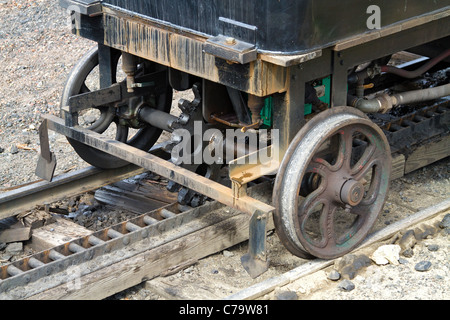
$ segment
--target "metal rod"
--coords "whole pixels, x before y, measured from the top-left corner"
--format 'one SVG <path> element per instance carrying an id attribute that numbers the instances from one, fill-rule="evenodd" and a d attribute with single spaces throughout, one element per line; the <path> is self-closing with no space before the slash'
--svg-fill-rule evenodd
<path id="1" fill-rule="evenodd" d="M 34 268 L 32 269 L 40 267 L 46 264 L 42 262 L 35 258 L 31 257 L 28 261 L 28 265 L 32 268 Z"/>
<path id="2" fill-rule="evenodd" d="M 149 216 L 145 216 L 143 219 L 145 224 L 150 225 L 154 224 L 158 222 L 158 220 Z"/>
<path id="3" fill-rule="evenodd" d="M 176 214 L 166 209 L 162 209 L 160 213 L 162 217 L 163 217 L 167 219 L 173 217 L 177 216 L 176 215 Z"/>
<path id="4" fill-rule="evenodd" d="M 10 276 L 15 276 L 23 273 L 24 271 L 21 270 L 13 265 L 9 265 L 11 266 L 8 266 L 7 271 Z"/>
<path id="5" fill-rule="evenodd" d="M 86 250 L 85 248 L 75 243 L 71 243 L 69 246 L 69 250 L 74 253 L 78 253 L 83 251 Z"/>
<path id="6" fill-rule="evenodd" d="M 122 235 L 123 237 L 123 234 L 113 229 L 109 229 L 107 233 L 108 237 L 112 238 L 112 239 L 121 237 Z"/>
<path id="7" fill-rule="evenodd" d="M 173 131 L 173 124 L 179 120 L 178 118 L 168 113 L 148 107 L 143 107 L 139 112 L 139 118 L 144 121 L 153 126 L 166 131 L 171 132 Z"/>
<path id="8" fill-rule="evenodd" d="M 127 222 L 126 224 L 126 228 L 129 232 L 133 232 L 141 229 L 142 228 L 137 225 L 130 222 Z"/>
<path id="9" fill-rule="evenodd" d="M 102 240 L 101 239 L 94 236 L 89 236 L 88 241 L 90 244 L 94 246 L 103 244 L 104 243 L 106 242 Z"/>
<path id="10" fill-rule="evenodd" d="M 66 256 L 54 250 L 51 250 L 49 253 L 49 258 L 55 261 L 58 260 L 66 258 L 64 257 Z"/>

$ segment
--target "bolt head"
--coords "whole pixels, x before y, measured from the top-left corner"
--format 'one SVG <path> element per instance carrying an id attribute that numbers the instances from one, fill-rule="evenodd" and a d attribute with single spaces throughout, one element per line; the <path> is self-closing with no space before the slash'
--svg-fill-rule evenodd
<path id="1" fill-rule="evenodd" d="M 228 45 L 235 45 L 236 43 L 236 39 L 232 37 L 228 37 L 225 39 L 225 43 Z"/>

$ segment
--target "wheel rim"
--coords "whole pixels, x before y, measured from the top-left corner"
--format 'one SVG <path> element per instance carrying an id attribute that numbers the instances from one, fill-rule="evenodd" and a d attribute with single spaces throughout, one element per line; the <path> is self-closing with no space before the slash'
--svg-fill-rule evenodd
<path id="1" fill-rule="evenodd" d="M 149 150 L 157 140 L 161 134 L 162 130 L 147 125 L 139 129 L 134 133 L 130 133 L 130 128 L 126 125 L 121 125 L 114 106 L 106 105 L 82 111 L 87 113 L 91 112 L 91 118 L 96 119 L 85 123 L 79 123 L 79 119 L 83 117 L 80 112 L 74 115 L 72 121 L 76 125 L 82 125 L 87 129 L 102 134 L 106 132 L 115 140 L 125 143 L 142 150 Z M 64 89 L 61 100 L 61 106 L 67 105 L 70 97 L 75 95 L 92 91 L 89 87 L 88 80 L 89 77 L 99 77 L 98 70 L 98 48 L 95 47 L 88 52 L 76 65 L 69 76 Z M 74 140 L 68 138 L 69 142 L 80 157 L 90 164 L 97 167 L 107 169 L 118 168 L 129 164 L 125 161 Z M 166 92 L 154 99 L 155 109 L 170 112 L 172 97 L 172 89 L 168 85 Z M 117 83 L 116 76 L 116 72 L 121 53 L 116 51 L 112 58 L 112 77 L 113 83 Z M 97 82 L 100 79 L 92 79 Z"/>
<path id="2" fill-rule="evenodd" d="M 381 130 L 361 113 L 345 107 L 327 111 L 309 122 L 298 134 L 289 148 L 281 165 L 274 187 L 274 203 L 277 209 L 274 218 L 276 227 L 282 241 L 291 252 L 302 257 L 313 256 L 327 259 L 341 256 L 356 247 L 368 234 L 384 204 L 388 189 L 391 167 L 389 145 Z M 332 148 L 324 148 L 325 144 Z"/>

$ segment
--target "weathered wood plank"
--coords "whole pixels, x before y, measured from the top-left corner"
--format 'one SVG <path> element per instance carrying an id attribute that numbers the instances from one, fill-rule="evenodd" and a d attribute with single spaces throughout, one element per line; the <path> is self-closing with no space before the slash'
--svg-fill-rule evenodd
<path id="1" fill-rule="evenodd" d="M 8 243 L 26 241 L 30 239 L 31 235 L 31 229 L 32 228 L 23 226 L 21 227 L 16 227 L 8 229 L 0 230 L 0 243 Z"/>
<path id="2" fill-rule="evenodd" d="M 40 210 L 36 210 L 25 216 L 22 220 L 24 224 L 32 229 L 36 229 L 55 222 L 56 221 L 54 217 L 50 214 L 44 211 Z"/>
<path id="3" fill-rule="evenodd" d="M 392 165 L 391 180 L 395 180 L 395 179 L 403 177 L 405 173 L 405 156 L 402 154 L 394 154 L 396 155 L 392 155 Z"/>
<path id="4" fill-rule="evenodd" d="M 421 168 L 434 162 L 442 159 L 450 155 L 450 136 L 444 136 L 440 140 L 425 144 L 419 147 L 410 154 L 407 158 L 405 164 L 405 174 Z"/>
<path id="5" fill-rule="evenodd" d="M 93 233 L 93 232 L 69 220 L 62 218 L 55 218 L 55 222 L 49 225 L 39 228 L 33 230 L 29 246 L 34 250 L 39 252 L 45 250 L 58 246 L 78 238 L 82 237 L 87 236 Z"/>
<path id="6" fill-rule="evenodd" d="M 0 243 L 6 243 L 26 241 L 30 239 L 31 235 L 31 230 L 28 226 L 24 226 L 16 217 L 9 217 L 0 221 Z"/>

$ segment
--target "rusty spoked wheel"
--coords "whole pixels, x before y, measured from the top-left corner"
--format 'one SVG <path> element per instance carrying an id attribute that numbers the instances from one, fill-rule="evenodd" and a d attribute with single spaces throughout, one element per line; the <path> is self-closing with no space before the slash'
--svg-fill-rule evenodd
<path id="1" fill-rule="evenodd" d="M 274 219 L 278 236 L 289 251 L 300 257 L 308 258 L 312 256 L 327 259 L 339 257 L 349 252 L 361 243 L 368 234 L 382 209 L 387 196 L 391 169 L 390 147 L 382 131 L 360 111 L 347 107 L 336 107 L 321 113 L 306 124 L 296 136 L 288 149 L 282 162 L 274 185 L 273 202 L 276 208 Z"/>
<path id="2" fill-rule="evenodd" d="M 156 142 L 162 133 L 161 129 L 145 124 L 135 128 L 123 121 L 124 116 L 120 114 L 120 110 L 126 110 L 129 102 L 137 104 L 146 103 L 161 111 L 170 112 L 172 100 L 172 89 L 167 82 L 164 92 L 157 96 L 152 95 L 136 98 L 130 98 L 134 101 L 123 101 L 118 105 L 110 104 L 86 109 L 69 116 L 74 124 L 142 150 L 149 150 Z M 100 89 L 100 75 L 98 47 L 94 47 L 81 58 L 73 68 L 66 82 L 61 99 L 61 106 L 68 105 L 70 97 Z M 128 162 L 69 138 L 67 138 L 72 147 L 81 158 L 93 166 L 105 169 L 112 169 L 126 166 Z M 120 59 L 122 55 L 120 51 L 114 51 L 111 60 L 111 79 L 113 83 L 124 81 L 125 75 L 121 73 Z M 150 68 L 156 68 L 156 65 L 151 65 Z"/>

